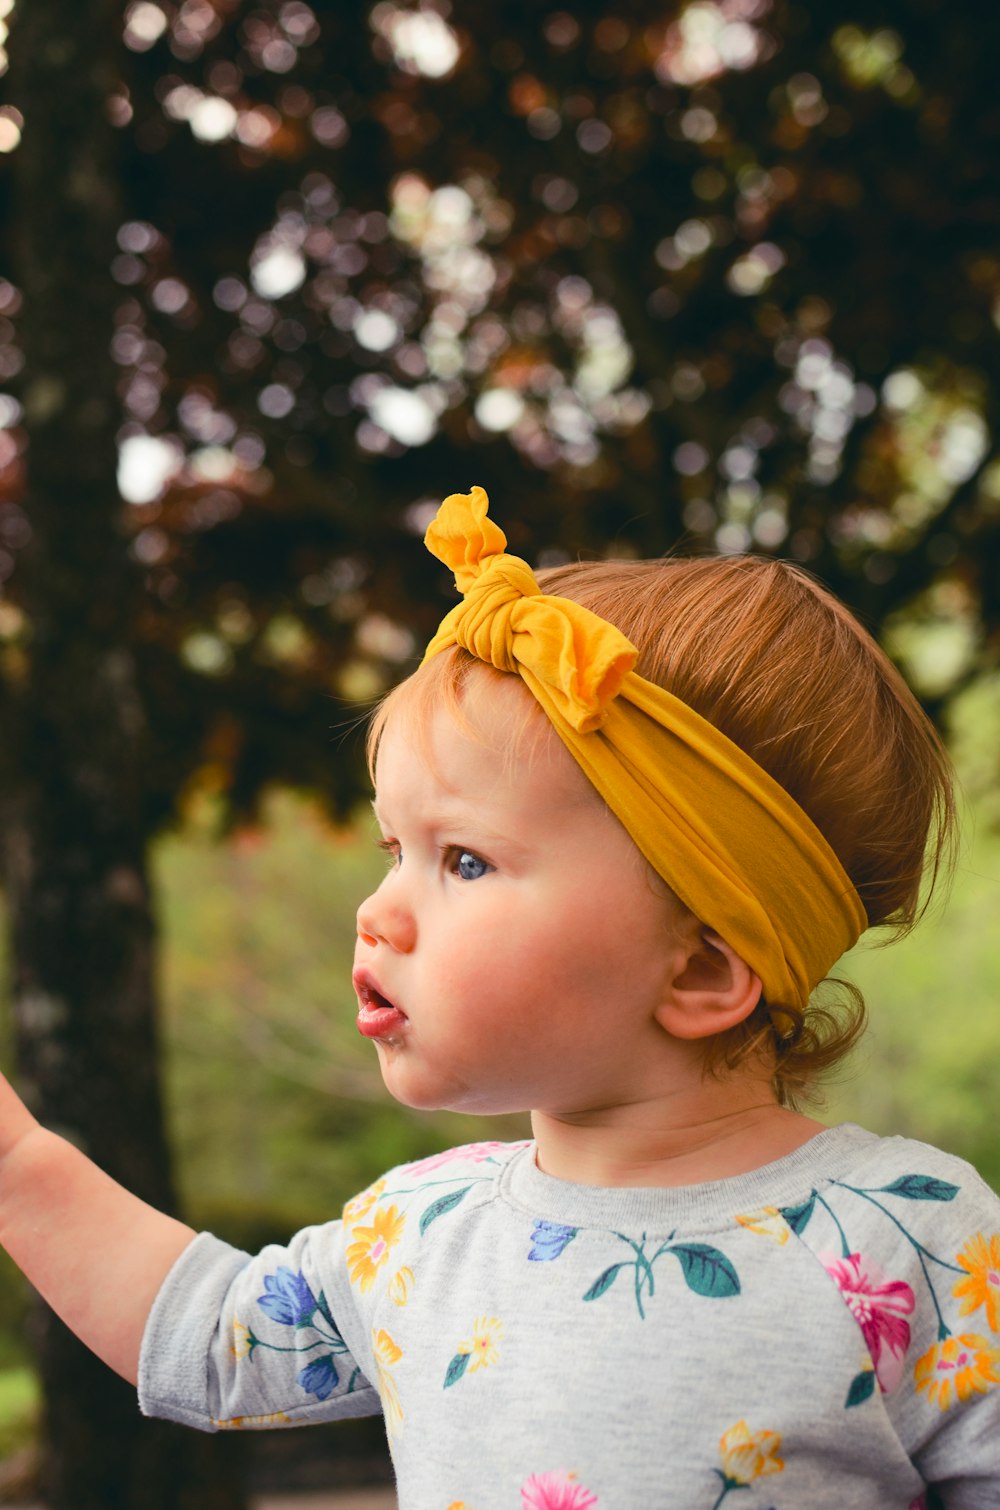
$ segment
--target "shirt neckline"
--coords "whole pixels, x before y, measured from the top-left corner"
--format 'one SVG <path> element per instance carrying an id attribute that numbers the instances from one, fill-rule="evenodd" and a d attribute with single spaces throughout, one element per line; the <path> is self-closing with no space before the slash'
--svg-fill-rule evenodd
<path id="1" fill-rule="evenodd" d="M 877 1136 L 850 1122 L 819 1132 L 793 1152 L 748 1173 L 702 1184 L 666 1187 L 601 1187 L 575 1183 L 546 1174 L 538 1168 L 534 1141 L 517 1151 L 502 1171 L 499 1193 L 509 1204 L 538 1219 L 574 1226 L 604 1228 L 622 1225 L 631 1227 L 720 1229 L 733 1226 L 736 1215 L 758 1212 L 764 1207 L 789 1206 L 805 1199 L 817 1183 L 841 1176 L 860 1153 L 878 1140 Z"/>

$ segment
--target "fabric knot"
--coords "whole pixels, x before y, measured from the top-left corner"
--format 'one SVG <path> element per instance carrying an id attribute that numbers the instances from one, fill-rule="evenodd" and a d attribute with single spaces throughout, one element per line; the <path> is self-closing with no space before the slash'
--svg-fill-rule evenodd
<path id="1" fill-rule="evenodd" d="M 519 627 L 524 631 L 527 611 L 530 616 L 531 600 L 541 598 L 539 586 L 531 570 L 523 560 L 506 554 L 490 556 L 476 579 L 466 590 L 464 600 L 454 611 L 452 621 L 456 642 L 478 659 L 504 672 L 514 672 L 518 669 L 515 642 Z"/>
<path id="2" fill-rule="evenodd" d="M 602 725 L 608 708 L 637 659 L 637 651 L 619 630 L 586 608 L 567 599 L 543 594 L 530 568 L 522 559 L 505 553 L 506 536 L 486 515 L 489 499 L 478 486 L 468 495 L 454 494 L 445 499 L 424 540 L 428 549 L 452 569 L 465 600 L 448 614 L 427 648 L 424 660 L 455 644 L 498 671 L 519 673 L 533 691 L 542 686 L 567 723 L 578 732 L 591 732 Z"/>

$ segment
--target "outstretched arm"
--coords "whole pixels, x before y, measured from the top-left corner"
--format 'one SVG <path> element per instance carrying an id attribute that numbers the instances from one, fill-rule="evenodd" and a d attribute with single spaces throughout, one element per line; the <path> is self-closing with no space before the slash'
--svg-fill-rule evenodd
<path id="1" fill-rule="evenodd" d="M 126 1191 L 65 1140 L 43 1128 L 0 1075 L 0 1243 L 65 1323 L 101 1358 L 132 1383 L 137 1381 L 140 1345 L 150 1306 L 170 1267 L 195 1235 L 189 1227 L 159 1212 Z"/>

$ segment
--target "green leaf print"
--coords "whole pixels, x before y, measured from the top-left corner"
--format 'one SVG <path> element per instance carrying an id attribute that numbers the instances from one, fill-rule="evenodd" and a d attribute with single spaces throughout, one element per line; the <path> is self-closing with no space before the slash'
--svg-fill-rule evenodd
<path id="1" fill-rule="evenodd" d="M 877 1188 L 882 1193 L 890 1193 L 913 1200 L 926 1200 L 944 1202 L 952 1201 L 959 1192 L 959 1187 L 947 1182 L 930 1176 L 911 1174 L 900 1177 L 889 1185 Z"/>
<path id="2" fill-rule="evenodd" d="M 452 1386 L 462 1378 L 470 1362 L 470 1353 L 459 1353 L 454 1356 L 448 1366 L 444 1382 L 444 1389 Z"/>
<path id="3" fill-rule="evenodd" d="M 845 1402 L 845 1408 L 853 1407 L 861 1404 L 872 1396 L 875 1390 L 876 1380 L 874 1369 L 867 1369 L 857 1374 L 851 1382 Z"/>
<path id="4" fill-rule="evenodd" d="M 470 1184 L 461 1189 L 450 1193 L 436 1200 L 424 1210 L 419 1223 L 421 1235 L 425 1232 L 430 1224 L 446 1213 L 454 1209 L 463 1199 L 471 1188 Z"/>
<path id="5" fill-rule="evenodd" d="M 334 1320 L 329 1304 L 326 1299 L 325 1293 L 321 1291 L 317 1300 L 317 1308 L 333 1334 L 334 1338 L 337 1342 L 344 1343 L 341 1334 Z"/>
<path id="6" fill-rule="evenodd" d="M 726 1298 L 740 1294 L 740 1283 L 733 1264 L 718 1250 L 705 1244 L 685 1244 L 670 1247 L 666 1250 L 679 1259 L 688 1287 L 697 1294 L 711 1298 Z"/>
<path id="7" fill-rule="evenodd" d="M 584 1301 L 593 1301 L 606 1293 L 621 1270 L 632 1265 L 620 1262 L 607 1268 L 591 1286 L 583 1296 Z"/>
<path id="8" fill-rule="evenodd" d="M 654 1266 L 668 1253 L 677 1259 L 688 1288 L 701 1296 L 713 1299 L 728 1298 L 739 1294 L 741 1287 L 735 1268 L 726 1256 L 717 1249 L 702 1243 L 673 1243 L 673 1233 L 648 1256 L 646 1250 L 649 1240 L 644 1232 L 638 1241 L 622 1233 L 615 1233 L 616 1237 L 633 1251 L 635 1258 L 610 1265 L 602 1272 L 582 1297 L 586 1301 L 594 1301 L 605 1295 L 623 1270 L 632 1270 L 634 1297 L 639 1316 L 644 1320 L 646 1313 L 644 1300 L 655 1295 Z"/>
<path id="9" fill-rule="evenodd" d="M 800 1235 L 809 1223 L 815 1206 L 816 1196 L 814 1191 L 806 1202 L 795 1206 L 785 1207 L 780 1208 L 780 1213 L 795 1235 Z"/>

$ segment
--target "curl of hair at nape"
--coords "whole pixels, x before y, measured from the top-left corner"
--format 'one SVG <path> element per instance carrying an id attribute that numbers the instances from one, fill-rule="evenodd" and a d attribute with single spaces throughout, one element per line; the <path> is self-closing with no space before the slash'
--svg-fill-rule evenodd
<path id="1" fill-rule="evenodd" d="M 777 1102 L 792 1109 L 823 1103 L 825 1083 L 854 1048 L 867 1027 L 867 1010 L 863 993 L 854 982 L 830 976 L 818 984 L 807 1007 L 770 1007 L 762 998 L 745 1022 L 708 1042 L 704 1067 L 705 1073 L 719 1079 L 756 1060 L 769 1068 Z"/>

